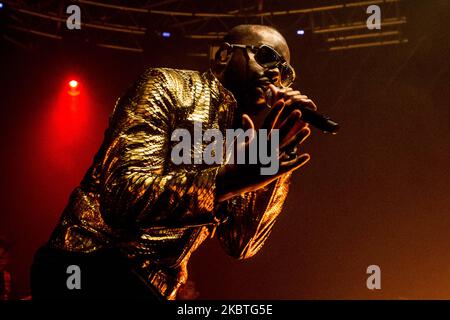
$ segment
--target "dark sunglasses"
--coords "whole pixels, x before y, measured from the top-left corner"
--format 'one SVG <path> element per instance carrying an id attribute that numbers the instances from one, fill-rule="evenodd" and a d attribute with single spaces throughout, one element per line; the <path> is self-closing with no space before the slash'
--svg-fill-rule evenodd
<path id="1" fill-rule="evenodd" d="M 263 67 L 270 69 L 277 67 L 280 71 L 281 80 L 281 85 L 284 87 L 288 87 L 294 82 L 296 75 L 294 70 L 292 66 L 285 60 L 283 56 L 278 53 L 275 49 L 270 46 L 265 44 L 258 46 L 238 44 L 229 44 L 231 48 L 237 48 L 250 49 L 254 54 L 255 61 Z"/>

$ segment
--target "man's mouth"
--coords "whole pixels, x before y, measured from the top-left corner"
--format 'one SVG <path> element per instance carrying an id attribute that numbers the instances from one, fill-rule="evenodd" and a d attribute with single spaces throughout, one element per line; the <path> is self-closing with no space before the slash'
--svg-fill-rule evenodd
<path id="1" fill-rule="evenodd" d="M 269 87 L 270 84 L 272 84 L 272 82 L 262 80 L 264 81 L 258 81 L 256 86 L 255 88 L 258 98 L 257 104 L 260 104 L 264 106 L 265 107 L 267 103 L 266 99 L 267 95 L 266 95 L 268 90 L 270 90 Z"/>
<path id="2" fill-rule="evenodd" d="M 267 79 L 259 79 L 256 84 L 256 88 L 255 88 L 258 93 L 259 96 L 265 98 L 266 93 L 269 89 L 269 85 L 273 83 Z"/>
<path id="3" fill-rule="evenodd" d="M 264 91 L 268 89 L 270 84 L 272 84 L 272 82 L 268 79 L 261 79 L 257 82 L 258 86 L 258 87 L 262 88 Z"/>

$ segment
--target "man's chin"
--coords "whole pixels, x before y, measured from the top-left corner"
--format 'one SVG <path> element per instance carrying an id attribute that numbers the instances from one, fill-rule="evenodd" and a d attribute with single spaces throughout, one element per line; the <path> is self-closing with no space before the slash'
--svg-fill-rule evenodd
<path id="1" fill-rule="evenodd" d="M 265 95 L 265 91 L 260 87 L 254 87 L 254 89 L 249 89 L 244 101 L 243 100 L 246 110 L 244 111 L 250 114 L 258 113 L 263 110 L 267 108 L 266 98 Z"/>

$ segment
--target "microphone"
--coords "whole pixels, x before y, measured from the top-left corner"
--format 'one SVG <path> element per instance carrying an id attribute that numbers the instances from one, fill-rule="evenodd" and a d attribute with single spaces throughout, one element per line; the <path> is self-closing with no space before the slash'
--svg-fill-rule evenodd
<path id="1" fill-rule="evenodd" d="M 294 106 L 300 110 L 302 114 L 301 118 L 304 122 L 308 123 L 313 126 L 325 133 L 337 134 L 340 127 L 340 125 L 329 117 L 321 114 L 314 110 L 301 104 L 294 103 Z"/>
<path id="2" fill-rule="evenodd" d="M 293 102 L 293 106 L 301 111 L 302 115 L 301 116 L 301 120 L 311 125 L 325 133 L 337 134 L 340 127 L 340 125 L 329 117 L 321 114 L 318 112 L 298 102 Z M 272 98 L 272 91 L 269 89 L 266 93 L 266 102 Z"/>

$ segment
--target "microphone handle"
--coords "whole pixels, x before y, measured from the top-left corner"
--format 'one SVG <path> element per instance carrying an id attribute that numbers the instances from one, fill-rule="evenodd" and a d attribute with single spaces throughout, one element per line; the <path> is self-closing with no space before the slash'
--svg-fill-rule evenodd
<path id="1" fill-rule="evenodd" d="M 301 120 L 305 122 L 326 133 L 337 134 L 340 127 L 340 125 L 329 117 L 321 114 L 314 110 L 308 107 L 304 106 L 300 104 L 299 105 L 293 104 L 302 112 Z"/>

